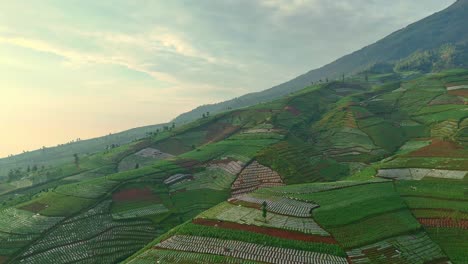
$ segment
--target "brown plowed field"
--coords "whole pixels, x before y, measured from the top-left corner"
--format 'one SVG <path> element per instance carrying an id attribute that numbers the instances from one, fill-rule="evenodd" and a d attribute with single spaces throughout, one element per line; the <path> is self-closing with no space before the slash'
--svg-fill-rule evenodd
<path id="1" fill-rule="evenodd" d="M 141 189 L 133 188 L 134 189 L 130 189 L 119 191 L 121 192 L 114 193 L 112 197 L 113 201 L 135 201 L 140 200 L 155 201 L 159 201 L 160 199 L 155 195 L 152 192 L 149 188 L 145 188 Z"/>

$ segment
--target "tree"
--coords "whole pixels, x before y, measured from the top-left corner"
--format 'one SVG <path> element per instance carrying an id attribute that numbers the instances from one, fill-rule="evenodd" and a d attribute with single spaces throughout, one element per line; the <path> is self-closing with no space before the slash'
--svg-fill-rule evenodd
<path id="1" fill-rule="evenodd" d="M 38 169 L 37 165 L 33 165 L 32 170 L 34 172 L 36 172 Z"/>
<path id="2" fill-rule="evenodd" d="M 267 212 L 267 204 L 265 200 L 262 204 L 262 215 L 264 219 L 264 222 L 266 222 Z"/>
<path id="3" fill-rule="evenodd" d="M 173 121 L 172 125 L 172 129 L 174 129 L 176 125 L 175 124 Z"/>
<path id="4" fill-rule="evenodd" d="M 365 74 L 365 81 L 368 82 L 369 80 L 368 71 L 366 71 Z"/>
<path id="5" fill-rule="evenodd" d="M 73 154 L 74 159 L 74 163 L 78 169 L 79 167 L 79 157 L 77 153 L 75 153 L 76 154 Z"/>
<path id="6" fill-rule="evenodd" d="M 136 162 L 135 169 L 139 169 L 140 166 L 138 162 L 137 164 Z"/>
<path id="7" fill-rule="evenodd" d="M 342 81 L 344 84 L 345 80 L 345 74 L 343 72 L 342 77 Z"/>
<path id="8" fill-rule="evenodd" d="M 208 110 L 206 113 L 207 118 L 208 117 L 210 116 L 210 112 Z"/>
<path id="9" fill-rule="evenodd" d="M 202 115 L 202 118 L 206 118 L 206 114 L 204 112 Z"/>

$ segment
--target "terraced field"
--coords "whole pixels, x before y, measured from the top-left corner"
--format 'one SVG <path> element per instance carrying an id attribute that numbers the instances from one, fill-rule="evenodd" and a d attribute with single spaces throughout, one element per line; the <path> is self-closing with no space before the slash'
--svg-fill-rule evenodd
<path id="1" fill-rule="evenodd" d="M 267 167 L 260 164 L 256 161 L 254 161 L 245 168 L 242 171 L 232 185 L 231 190 L 232 195 L 235 197 L 257 190 L 257 189 L 267 187 L 282 186 L 283 182 L 281 176 L 276 172 Z"/>
<path id="2" fill-rule="evenodd" d="M 114 262 L 127 256 L 150 241 L 155 236 L 159 233 L 148 222 L 142 221 L 134 221 L 126 222 L 124 221 L 114 222 L 109 211 L 110 201 L 99 204 L 94 208 L 75 217 L 62 222 L 52 231 L 46 234 L 26 248 L 14 261 L 18 263 L 49 263 L 52 259 L 54 263 L 64 263 L 88 261 L 98 258 L 106 262 Z"/>
<path id="3" fill-rule="evenodd" d="M 156 245 L 157 248 L 171 249 L 175 250 L 202 253 L 227 256 L 263 262 L 274 263 L 321 263 L 325 264 L 340 263 L 347 263 L 345 258 L 325 254 L 309 252 L 304 251 L 264 246 L 251 243 L 235 241 L 236 240 L 224 240 L 213 238 L 190 236 L 182 236 L 176 235 Z"/>

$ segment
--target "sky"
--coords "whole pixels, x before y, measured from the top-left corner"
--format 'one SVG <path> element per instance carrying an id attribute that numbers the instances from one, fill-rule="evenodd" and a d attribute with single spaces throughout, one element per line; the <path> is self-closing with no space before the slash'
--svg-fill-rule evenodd
<path id="1" fill-rule="evenodd" d="M 263 90 L 286 81 L 372 43 L 392 32 L 450 5 L 454 0 L 245 0 L 66 0 L 0 0 L 0 157 L 46 146 L 52 146 L 78 138 L 85 139 L 140 126 L 167 122 L 178 115 L 203 104 L 219 102 L 251 92 Z"/>

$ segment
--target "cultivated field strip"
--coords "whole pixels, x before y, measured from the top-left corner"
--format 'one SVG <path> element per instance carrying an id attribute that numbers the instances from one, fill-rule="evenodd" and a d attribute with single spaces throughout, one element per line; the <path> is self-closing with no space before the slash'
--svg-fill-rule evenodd
<path id="1" fill-rule="evenodd" d="M 260 164 L 256 161 L 247 166 L 240 174 L 234 183 L 233 183 L 231 188 L 233 197 L 247 193 L 251 192 L 260 188 L 265 187 L 284 186 L 281 176 L 276 172 L 271 169 Z"/>
<path id="2" fill-rule="evenodd" d="M 262 211 L 254 208 L 234 206 L 228 203 L 223 203 L 201 214 L 200 217 L 205 218 L 231 222 L 242 224 L 276 228 L 301 232 L 307 234 L 312 234 L 324 236 L 329 236 L 328 232 L 323 229 L 311 218 L 300 218 L 272 213 L 267 214 L 266 222 L 263 220 Z"/>
<path id="3" fill-rule="evenodd" d="M 235 179 L 235 176 L 219 168 L 212 167 L 208 167 L 204 172 L 197 173 L 193 175 L 193 179 L 187 179 L 176 183 L 170 186 L 171 192 L 184 189 L 188 191 L 190 190 L 207 189 L 218 190 L 222 190 L 229 189 L 232 183 Z"/>
<path id="4" fill-rule="evenodd" d="M 169 158 L 174 157 L 173 155 L 166 153 L 163 152 L 157 149 L 151 148 L 145 148 L 135 153 L 135 155 L 148 158 L 158 159 L 165 159 Z"/>
<path id="5" fill-rule="evenodd" d="M 114 219 L 127 219 L 134 218 L 151 215 L 161 214 L 165 213 L 169 211 L 168 207 L 167 209 L 163 204 L 156 204 L 148 206 L 147 206 L 140 208 L 133 209 L 121 212 L 111 214 Z"/>
<path id="6" fill-rule="evenodd" d="M 119 183 L 115 181 L 105 180 L 93 180 L 95 181 L 90 181 L 83 183 L 76 183 L 59 186 L 55 191 L 55 192 L 60 194 L 65 195 L 73 196 L 82 198 L 93 199 L 98 198 L 103 195 Z"/>
<path id="7" fill-rule="evenodd" d="M 154 264 L 155 262 L 161 264 L 185 263 L 200 264 L 242 264 L 257 264 L 258 262 L 228 257 L 209 254 L 205 254 L 189 252 L 178 251 L 157 249 L 151 249 L 146 251 L 142 254 L 128 262 L 131 264 Z"/>
<path id="8" fill-rule="evenodd" d="M 240 173 L 242 169 L 245 165 L 241 161 L 227 160 L 218 160 L 220 161 L 215 161 L 211 162 L 208 166 L 208 168 L 218 168 L 223 170 L 233 175 L 236 175 Z"/>
<path id="9" fill-rule="evenodd" d="M 0 211 L 0 232 L 8 233 L 21 234 L 35 234 L 40 233 L 50 228 L 64 218 L 58 217 L 48 217 L 39 215 L 28 211 L 12 208 L 8 208 Z"/>
<path id="10" fill-rule="evenodd" d="M 234 198 L 238 200 L 256 204 L 261 205 L 265 202 L 267 203 L 267 209 L 268 211 L 284 215 L 300 217 L 311 217 L 311 211 L 315 208 L 319 207 L 319 205 L 311 203 L 304 202 L 282 197 L 273 200 L 269 199 L 264 199 L 253 197 L 246 195 L 245 195 Z"/>
<path id="11" fill-rule="evenodd" d="M 311 263 L 324 264 L 347 263 L 346 258 L 320 253 L 290 249 L 267 246 L 260 245 L 252 243 L 238 241 L 204 237 L 180 235 L 176 235 L 156 245 L 157 248 L 162 248 L 183 251 L 212 254 L 257 261 L 261 262 L 285 264 L 293 263 Z"/>
<path id="12" fill-rule="evenodd" d="M 173 175 L 164 180 L 164 184 L 170 185 L 186 179 L 192 178 L 194 177 L 190 174 L 176 174 L 174 175 Z"/>
<path id="13" fill-rule="evenodd" d="M 94 208 L 76 217 L 67 220 L 57 225 L 54 229 L 32 244 L 13 262 L 16 263 L 53 263 L 57 264 L 62 263 L 110 263 L 127 256 L 142 247 L 157 235 L 158 233 L 151 225 L 149 221 L 122 221 L 114 222 L 109 211 L 109 206 L 110 202 L 105 202 Z"/>
<path id="14" fill-rule="evenodd" d="M 404 263 L 421 264 L 429 262 L 433 260 L 447 258 L 441 249 L 441 248 L 430 239 L 426 233 L 422 232 L 417 234 L 400 236 L 384 240 L 373 244 L 348 251 L 347 253 L 352 263 L 373 263 L 377 260 L 381 261 L 378 263 Z"/>
<path id="15" fill-rule="evenodd" d="M 460 180 L 464 178 L 468 172 L 468 171 L 448 170 L 433 169 L 413 168 L 405 168 L 403 169 L 383 169 L 379 170 L 377 176 L 385 178 L 388 178 L 400 180 L 420 180 L 426 177 L 438 178 L 451 179 L 455 179 Z"/>
<path id="16" fill-rule="evenodd" d="M 307 194 L 325 191 L 339 189 L 361 185 L 366 184 L 380 183 L 387 182 L 388 180 L 377 178 L 363 182 L 349 181 L 345 181 L 326 183 L 301 184 L 295 185 L 289 185 L 281 187 L 276 188 L 272 188 L 260 190 L 256 193 L 264 193 L 270 195 L 274 195 L 279 196 L 291 194 Z"/>

